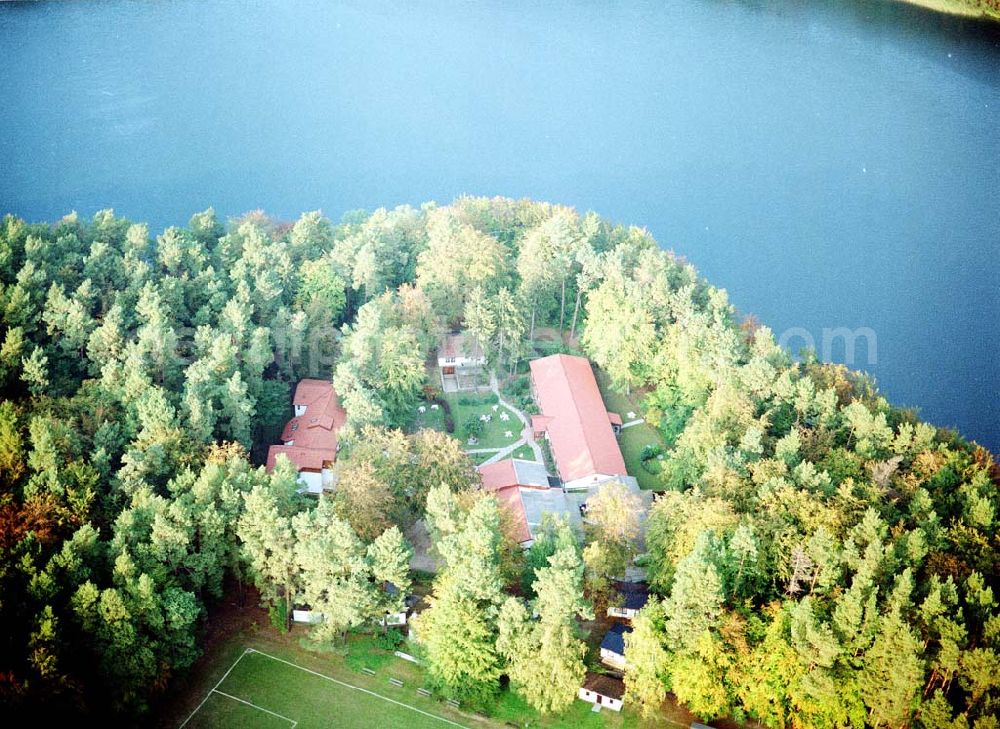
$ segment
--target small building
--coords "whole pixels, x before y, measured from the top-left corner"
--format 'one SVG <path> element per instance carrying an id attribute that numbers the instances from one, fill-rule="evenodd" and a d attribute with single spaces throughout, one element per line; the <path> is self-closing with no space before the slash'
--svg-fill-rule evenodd
<path id="1" fill-rule="evenodd" d="M 268 451 L 267 464 L 268 473 L 274 469 L 277 457 L 283 454 L 296 466 L 304 490 L 312 494 L 319 494 L 325 489 L 332 488 L 334 482 L 332 468 L 339 450 L 338 433 L 346 421 L 346 413 L 330 381 L 303 378 L 298 384 L 293 397 L 294 417 L 286 423 L 281 436 L 282 444 L 271 446 Z"/>
<path id="2" fill-rule="evenodd" d="M 486 357 L 477 338 L 460 333 L 450 333 L 442 341 L 438 350 L 438 365 L 440 369 L 442 388 L 443 392 L 453 392 L 477 388 L 482 375 L 482 370 L 486 363 Z"/>
<path id="3" fill-rule="evenodd" d="M 605 707 L 615 711 L 621 711 L 625 687 L 622 680 L 602 674 L 588 673 L 578 693 L 578 698 L 601 707 Z"/>
<path id="4" fill-rule="evenodd" d="M 317 624 L 323 622 L 324 618 L 324 614 L 307 608 L 292 609 L 292 622 L 311 624 Z"/>
<path id="5" fill-rule="evenodd" d="M 625 666 L 625 652 L 624 637 L 632 631 L 632 627 L 621 624 L 616 624 L 610 628 L 603 638 L 600 647 L 600 658 L 603 663 L 619 671 L 624 670 Z"/>
<path id="6" fill-rule="evenodd" d="M 616 606 L 609 606 L 607 610 L 607 616 L 631 621 L 646 604 L 648 600 L 648 593 L 644 584 L 627 582 L 619 584 L 619 592 L 622 598 L 621 604 Z"/>

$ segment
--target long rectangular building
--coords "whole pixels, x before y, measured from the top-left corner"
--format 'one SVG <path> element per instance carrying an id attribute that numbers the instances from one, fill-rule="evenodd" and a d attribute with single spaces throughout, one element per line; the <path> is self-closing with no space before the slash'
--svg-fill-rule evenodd
<path id="1" fill-rule="evenodd" d="M 557 470 L 566 490 L 583 489 L 613 478 L 628 476 L 616 435 L 616 429 L 621 429 L 620 415 L 607 412 L 588 358 L 558 354 L 530 361 L 531 379 L 533 394 L 541 412 L 531 419 L 536 437 L 544 435 L 548 438 Z"/>

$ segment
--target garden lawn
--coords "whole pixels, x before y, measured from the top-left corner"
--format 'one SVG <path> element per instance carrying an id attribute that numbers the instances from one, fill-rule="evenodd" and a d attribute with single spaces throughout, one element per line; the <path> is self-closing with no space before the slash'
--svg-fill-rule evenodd
<path id="1" fill-rule="evenodd" d="M 497 401 L 492 393 L 482 395 L 455 393 L 449 393 L 444 396 L 449 402 L 456 429 L 454 434 L 464 449 L 502 448 L 510 445 L 520 439 L 523 426 L 521 422 L 513 412 L 500 405 L 497 411 L 492 410 Z M 471 418 L 477 420 L 483 415 L 491 415 L 491 421 L 483 424 L 482 433 L 477 436 L 479 442 L 474 445 L 468 443 L 469 435 L 466 425 Z M 498 416 L 505 412 L 511 417 L 505 422 Z M 505 431 L 511 431 L 512 437 L 505 437 Z"/>
<path id="2" fill-rule="evenodd" d="M 535 461 L 535 456 L 533 450 L 529 445 L 525 444 L 514 450 L 511 455 L 512 458 L 530 461 Z"/>
<path id="3" fill-rule="evenodd" d="M 654 458 L 650 464 L 657 473 L 650 473 L 643 465 L 641 459 L 642 450 L 646 445 L 655 444 L 663 446 L 663 442 L 658 431 L 646 423 L 642 423 L 624 429 L 619 437 L 619 443 L 628 473 L 636 478 L 641 488 L 651 490 L 663 490 L 663 484 L 659 476 L 660 462 Z"/>
<path id="4" fill-rule="evenodd" d="M 619 438 L 619 443 L 628 473 L 637 479 L 641 488 L 649 490 L 661 490 L 663 486 L 658 474 L 659 470 L 659 462 L 654 459 L 652 466 L 657 473 L 650 473 L 643 466 L 641 459 L 642 450 L 646 445 L 655 444 L 665 448 L 664 440 L 658 430 L 644 422 L 624 429 Z M 595 374 L 606 407 L 609 411 L 618 413 L 624 422 L 629 422 L 628 412 L 635 412 L 638 419 L 643 416 L 643 410 L 636 400 L 617 391 L 611 384 L 607 374 L 595 367 Z"/>
<path id="5" fill-rule="evenodd" d="M 688 727 L 692 717 L 665 701 L 666 712 L 644 721 L 629 706 L 621 713 L 604 710 L 595 715 L 589 703 L 577 700 L 561 715 L 542 717 L 515 694 L 505 688 L 487 708 L 485 717 L 464 706 L 457 711 L 438 698 L 420 696 L 415 689 L 424 685 L 424 669 L 377 647 L 372 636 L 351 636 L 347 645 L 334 652 L 315 653 L 299 645 L 304 631 L 300 625 L 284 636 L 255 626 L 210 653 L 187 680 L 191 689 L 177 696 L 177 703 L 155 721 L 155 729 L 206 727 L 292 727 L 344 727 L 430 729 L 464 726 L 473 729 L 502 729 L 512 725 L 549 729 L 651 729 L 655 727 Z M 404 682 L 402 688 L 389 683 L 390 677 Z M 374 676 L 363 671 L 364 667 L 374 671 Z M 404 643 L 402 650 L 413 650 Z"/>
<path id="6" fill-rule="evenodd" d="M 416 412 L 412 428 L 414 432 L 423 429 L 430 429 L 445 432 L 444 411 L 439 408 L 435 410 L 431 408 L 431 403 L 424 401 L 420 401 L 416 407 L 424 406 L 426 409 L 424 413 Z"/>

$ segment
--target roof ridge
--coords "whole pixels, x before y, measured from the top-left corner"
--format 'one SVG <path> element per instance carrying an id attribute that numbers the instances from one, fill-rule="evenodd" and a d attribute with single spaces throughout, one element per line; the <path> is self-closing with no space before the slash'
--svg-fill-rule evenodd
<path id="1" fill-rule="evenodd" d="M 576 396 L 574 389 L 569 382 L 568 376 L 566 380 L 573 406 L 577 416 L 576 420 L 580 430 L 583 434 L 583 438 L 586 444 L 586 452 L 591 471 L 596 471 L 597 465 L 594 460 L 594 451 L 593 444 L 589 436 L 588 429 L 583 426 L 583 419 L 582 410 Z M 581 361 L 586 364 L 592 375 L 594 375 L 590 363 L 586 358 L 573 356 L 562 353 L 558 353 L 558 357 L 564 357 L 571 361 Z M 598 394 L 601 400 L 602 407 L 605 407 L 602 398 L 598 389 Z M 565 365 L 562 371 L 566 372 Z"/>

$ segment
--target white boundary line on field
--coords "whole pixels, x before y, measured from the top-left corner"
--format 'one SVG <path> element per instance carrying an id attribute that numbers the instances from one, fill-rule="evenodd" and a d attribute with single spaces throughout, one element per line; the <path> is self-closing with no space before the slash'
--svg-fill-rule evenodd
<path id="1" fill-rule="evenodd" d="M 290 722 L 293 729 L 297 726 L 297 721 L 284 716 L 245 700 L 218 690 L 213 688 L 213 692 L 246 705 L 274 716 L 280 719 Z"/>
<path id="2" fill-rule="evenodd" d="M 236 660 L 223 675 L 214 687 L 208 692 L 204 698 L 195 709 L 184 721 L 177 729 L 182 729 L 202 707 L 211 695 L 222 683 L 228 676 L 240 661 L 244 657 L 252 650 L 247 648 Z"/>
<path id="3" fill-rule="evenodd" d="M 362 692 L 419 713 L 430 718 L 438 720 L 462 729 L 468 729 L 464 726 L 446 718 L 424 711 L 418 708 L 382 695 L 364 688 L 352 685 L 331 677 L 253 648 L 248 648 L 245 653 L 255 653 L 317 676 L 342 686 Z"/>

